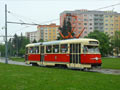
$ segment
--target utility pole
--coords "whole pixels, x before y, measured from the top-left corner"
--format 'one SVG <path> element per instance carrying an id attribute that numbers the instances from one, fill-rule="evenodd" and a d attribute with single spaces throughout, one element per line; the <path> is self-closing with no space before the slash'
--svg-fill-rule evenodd
<path id="1" fill-rule="evenodd" d="M 8 64 L 8 49 L 7 36 L 7 4 L 5 4 L 5 63 Z"/>

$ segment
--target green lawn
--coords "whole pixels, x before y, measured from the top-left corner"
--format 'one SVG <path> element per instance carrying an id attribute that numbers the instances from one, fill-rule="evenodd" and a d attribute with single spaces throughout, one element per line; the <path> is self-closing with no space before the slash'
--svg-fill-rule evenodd
<path id="1" fill-rule="evenodd" d="M 22 62 L 26 61 L 25 60 L 25 58 L 15 57 L 10 57 L 10 60 Z"/>
<path id="2" fill-rule="evenodd" d="M 120 58 L 102 58 L 102 68 L 115 69 L 120 69 Z M 24 62 L 26 60 L 23 58 L 12 57 L 11 59 L 10 57 L 11 60 L 16 61 Z"/>
<path id="3" fill-rule="evenodd" d="M 54 68 L 36 67 L 14 65 L 4 64 L 0 63 L 0 90 L 119 90 L 120 88 L 120 75 L 111 75 L 98 73 L 92 72 L 85 72 L 72 70 L 58 69 Z"/>
<path id="4" fill-rule="evenodd" d="M 120 58 L 102 58 L 102 64 L 103 62 L 102 67 L 103 68 L 116 69 L 120 69 Z"/>

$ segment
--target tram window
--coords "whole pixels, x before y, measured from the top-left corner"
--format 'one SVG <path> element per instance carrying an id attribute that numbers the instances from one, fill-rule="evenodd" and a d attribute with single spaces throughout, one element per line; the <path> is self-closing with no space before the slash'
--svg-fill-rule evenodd
<path id="1" fill-rule="evenodd" d="M 100 53 L 99 50 L 98 46 L 91 46 L 88 45 L 84 46 L 83 52 L 86 53 Z"/>
<path id="2" fill-rule="evenodd" d="M 66 53 L 68 50 L 68 45 L 66 44 L 62 44 L 60 50 L 61 48 L 60 52 L 61 50 L 61 53 Z"/>
<path id="3" fill-rule="evenodd" d="M 53 45 L 53 53 L 59 53 L 59 45 Z"/>
<path id="4" fill-rule="evenodd" d="M 29 49 L 29 53 L 33 53 L 33 47 L 30 47 Z"/>
<path id="5" fill-rule="evenodd" d="M 46 46 L 46 53 L 52 53 L 52 46 Z"/>
<path id="6" fill-rule="evenodd" d="M 83 51 L 84 53 L 88 53 L 88 47 L 86 46 L 84 46 Z"/>
<path id="7" fill-rule="evenodd" d="M 39 47 L 34 47 L 34 51 L 35 53 L 39 53 Z"/>

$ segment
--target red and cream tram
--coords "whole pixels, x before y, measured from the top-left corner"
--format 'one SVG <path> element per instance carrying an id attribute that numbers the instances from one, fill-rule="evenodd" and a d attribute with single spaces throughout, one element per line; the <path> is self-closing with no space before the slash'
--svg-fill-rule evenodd
<path id="1" fill-rule="evenodd" d="M 99 44 L 98 40 L 92 39 L 78 38 L 80 39 L 73 39 L 61 40 L 46 42 L 34 43 L 26 45 L 26 56 L 25 60 L 27 64 L 37 65 L 46 66 L 51 66 L 60 65 L 67 66 L 69 68 L 76 68 L 85 69 L 89 69 L 93 67 L 100 67 L 102 63 L 101 59 L 101 55 L 99 51 Z"/>

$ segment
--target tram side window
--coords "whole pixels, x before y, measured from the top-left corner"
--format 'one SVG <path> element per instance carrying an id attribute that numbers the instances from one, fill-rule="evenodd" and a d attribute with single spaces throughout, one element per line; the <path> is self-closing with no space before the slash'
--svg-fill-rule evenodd
<path id="1" fill-rule="evenodd" d="M 29 49 L 29 53 L 33 53 L 34 52 L 33 47 L 30 47 Z"/>
<path id="2" fill-rule="evenodd" d="M 52 46 L 46 46 L 46 53 L 52 53 Z"/>
<path id="3" fill-rule="evenodd" d="M 59 45 L 53 45 L 53 53 L 59 53 Z"/>
<path id="4" fill-rule="evenodd" d="M 65 53 L 68 52 L 68 44 L 62 44 L 60 49 L 61 53 Z"/>
<path id="5" fill-rule="evenodd" d="M 86 46 L 84 46 L 83 51 L 84 53 L 88 53 L 88 47 Z"/>
<path id="6" fill-rule="evenodd" d="M 39 53 L 39 47 L 34 47 L 34 53 Z"/>

